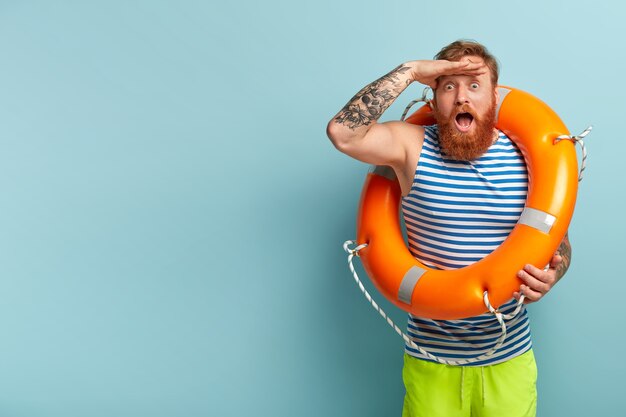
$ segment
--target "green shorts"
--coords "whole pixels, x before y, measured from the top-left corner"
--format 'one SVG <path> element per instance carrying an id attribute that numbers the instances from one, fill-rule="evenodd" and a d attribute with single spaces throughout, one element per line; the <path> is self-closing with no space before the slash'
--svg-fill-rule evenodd
<path id="1" fill-rule="evenodd" d="M 537 369 L 533 352 L 532 350 L 508 361 L 495 365 L 474 367 L 452 366 L 420 360 L 405 353 L 403 375 L 406 391 L 403 412 L 403 417 L 462 417 L 476 416 L 485 417 L 524 417 L 536 415 L 537 394 L 536 389 Z"/>

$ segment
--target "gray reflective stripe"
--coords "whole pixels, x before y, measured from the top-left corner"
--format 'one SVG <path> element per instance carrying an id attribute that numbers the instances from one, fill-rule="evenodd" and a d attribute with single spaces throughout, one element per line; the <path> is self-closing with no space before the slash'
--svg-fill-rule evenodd
<path id="1" fill-rule="evenodd" d="M 525 207 L 519 219 L 518 223 L 527 225 L 545 233 L 549 233 L 556 219 L 556 217 L 540 210 L 528 207 Z"/>
<path id="2" fill-rule="evenodd" d="M 499 98 L 496 111 L 496 121 L 500 113 L 499 112 L 500 108 L 503 102 L 506 97 L 511 91 L 510 89 L 501 87 L 498 87 Z"/>
<path id="3" fill-rule="evenodd" d="M 370 168 L 370 172 L 376 175 L 378 175 L 386 178 L 391 180 L 395 180 L 397 178 L 394 171 L 391 167 L 387 166 L 373 166 Z"/>
<path id="4" fill-rule="evenodd" d="M 420 277 L 427 271 L 417 266 L 412 266 L 405 274 L 401 283 L 400 287 L 398 291 L 398 300 L 410 305 L 411 303 L 413 291 Z"/>

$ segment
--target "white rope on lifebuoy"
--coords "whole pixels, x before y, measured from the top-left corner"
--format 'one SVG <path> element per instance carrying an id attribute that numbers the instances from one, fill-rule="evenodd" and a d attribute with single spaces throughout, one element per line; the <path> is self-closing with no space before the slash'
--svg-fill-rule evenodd
<path id="1" fill-rule="evenodd" d="M 350 269 L 359 288 L 373 308 L 377 311 L 406 343 L 412 348 L 417 350 L 427 357 L 440 363 L 451 365 L 464 365 L 468 363 L 485 359 L 493 355 L 502 345 L 506 337 L 507 329 L 504 320 L 509 320 L 517 315 L 520 311 L 526 297 L 522 292 L 516 307 L 512 313 L 505 315 L 492 306 L 489 300 L 488 293 L 485 291 L 483 295 L 483 301 L 489 312 L 495 316 L 501 328 L 502 332 L 494 347 L 487 352 L 470 360 L 446 360 L 438 357 L 425 350 L 419 346 L 405 333 L 395 324 L 372 298 L 361 282 L 354 268 L 353 261 L 354 256 L 359 256 L 359 251 L 367 247 L 367 243 L 360 244 L 353 249 L 349 245 L 356 245 L 355 241 L 349 240 L 343 244 L 344 249 L 348 254 L 348 261 Z M 582 160 L 578 178 L 579 183 L 582 179 L 586 164 L 587 154 L 586 148 L 583 140 L 591 131 L 593 127 L 590 126 L 578 135 L 561 135 L 554 139 L 555 144 L 562 140 L 569 140 L 581 146 L 582 150 Z M 428 87 L 423 92 L 422 98 L 417 100 L 413 100 L 406 108 L 400 120 L 404 120 L 410 108 L 415 104 L 419 102 L 428 102 L 427 97 Z"/>
<path id="2" fill-rule="evenodd" d="M 554 143 L 557 143 L 562 140 L 570 140 L 576 144 L 580 144 L 582 151 L 582 159 L 581 166 L 578 179 L 579 182 L 582 181 L 583 175 L 583 171 L 585 170 L 586 166 L 587 153 L 585 145 L 583 139 L 592 131 L 592 126 L 588 126 L 583 132 L 578 135 L 560 135 L 554 139 Z"/>
<path id="3" fill-rule="evenodd" d="M 400 119 L 400 121 L 404 121 L 406 116 L 413 105 L 420 102 L 428 103 L 430 101 L 428 98 L 428 92 L 433 90 L 429 87 L 425 87 L 423 91 L 422 96 L 420 99 L 413 100 L 406 106 L 404 111 Z"/>
<path id="4" fill-rule="evenodd" d="M 361 244 L 353 248 L 349 246 L 357 243 L 352 240 L 348 240 L 343 245 L 344 250 L 348 253 L 348 264 L 355 281 L 369 303 L 381 316 L 410 347 L 417 350 L 430 359 L 443 364 L 456 366 L 465 365 L 469 363 L 486 359 L 493 355 L 502 345 L 506 337 L 507 329 L 504 320 L 509 320 L 518 314 L 524 301 L 525 297 L 523 293 L 517 303 L 517 307 L 514 312 L 507 315 L 503 314 L 493 307 L 489 301 L 487 290 L 484 292 L 483 299 L 488 310 L 495 316 L 501 327 L 501 334 L 493 348 L 483 354 L 471 359 L 455 360 L 448 360 L 438 357 L 419 346 L 405 333 L 396 325 L 393 321 L 373 299 L 359 278 L 353 264 L 353 258 L 358 255 L 359 251 L 369 245 L 366 243 Z"/>

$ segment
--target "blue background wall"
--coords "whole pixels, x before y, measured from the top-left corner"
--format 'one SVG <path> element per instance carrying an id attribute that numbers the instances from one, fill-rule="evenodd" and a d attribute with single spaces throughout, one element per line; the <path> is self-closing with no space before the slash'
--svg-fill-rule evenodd
<path id="1" fill-rule="evenodd" d="M 626 290 L 619 261 L 625 228 L 622 216 L 626 196 L 620 173 L 625 143 L 621 135 L 624 107 L 623 9 L 597 2 L 591 7 L 569 1 L 454 2 L 280 1 L 225 3 L 146 1 L 3 1 L 0 13 L 0 416 L 399 416 L 403 394 L 401 379 L 402 342 L 368 306 L 352 282 L 340 243 L 355 236 L 355 212 L 366 167 L 335 151 L 325 136 L 325 124 L 358 89 L 406 60 L 429 58 L 456 38 L 469 37 L 485 43 L 503 64 L 501 82 L 527 90 L 550 104 L 574 133 L 593 123 L 588 167 L 570 232 L 575 255 L 569 274 L 546 299 L 531 308 L 536 352 L 540 369 L 540 416 L 622 415 L 624 378 L 622 297 Z M 404 105 L 422 91 L 413 85 L 385 115 L 385 119 L 398 118 Z M 402 323 L 405 315 L 394 310 L 393 316 Z"/>

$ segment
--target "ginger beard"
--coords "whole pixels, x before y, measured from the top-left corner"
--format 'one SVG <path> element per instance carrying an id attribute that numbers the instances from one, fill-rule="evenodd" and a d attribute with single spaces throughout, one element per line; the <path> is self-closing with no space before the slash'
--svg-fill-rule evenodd
<path id="1" fill-rule="evenodd" d="M 495 136 L 496 106 L 495 97 L 489 110 L 483 115 L 479 117 L 469 105 L 465 104 L 457 107 L 448 118 L 444 117 L 435 106 L 433 112 L 438 126 L 440 147 L 445 154 L 452 159 L 467 161 L 475 160 L 485 153 L 489 147 L 493 144 Z M 473 131 L 462 132 L 457 128 L 457 124 L 466 127 L 473 125 Z"/>

